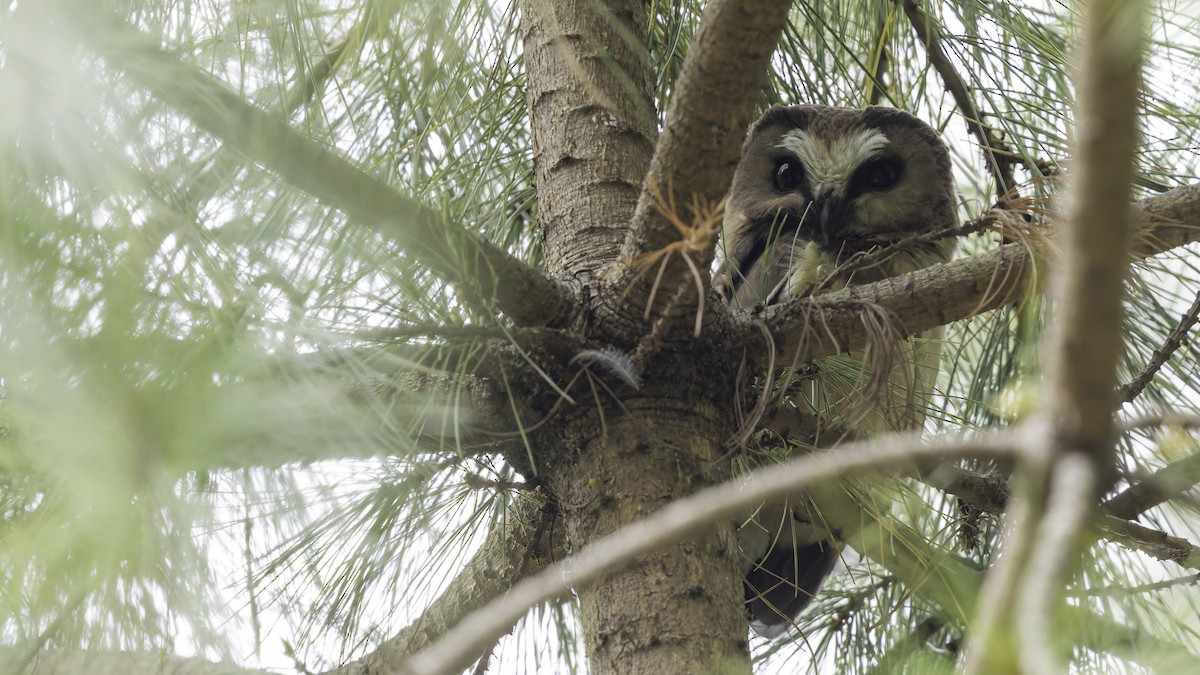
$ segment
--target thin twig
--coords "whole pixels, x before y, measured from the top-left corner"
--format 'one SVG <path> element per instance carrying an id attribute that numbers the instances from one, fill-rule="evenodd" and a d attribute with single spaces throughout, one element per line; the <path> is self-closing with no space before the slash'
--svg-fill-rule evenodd
<path id="1" fill-rule="evenodd" d="M 878 35 L 872 55 L 874 63 L 867 77 L 866 87 L 868 91 L 868 103 L 873 106 L 882 103 L 887 93 L 887 84 L 885 80 L 885 75 L 890 62 L 890 52 L 889 41 L 895 15 L 894 11 L 887 16 L 880 19 L 878 26 Z"/>
<path id="2" fill-rule="evenodd" d="M 912 234 L 895 239 L 891 239 L 886 235 L 864 238 L 865 242 L 874 245 L 870 249 L 854 253 L 826 275 L 822 281 L 809 287 L 802 293 L 794 297 L 809 297 L 823 292 L 829 282 L 838 279 L 844 279 L 859 271 L 881 265 L 890 258 L 906 251 L 916 244 L 940 242 L 949 239 L 955 239 L 994 229 L 999 219 L 994 210 L 963 225 L 947 227 L 935 231 Z"/>
<path id="3" fill-rule="evenodd" d="M 1200 319 L 1200 292 L 1198 292 L 1196 298 L 1188 311 L 1184 313 L 1177 325 L 1171 330 L 1162 346 L 1156 349 L 1146 366 L 1131 382 L 1123 386 L 1119 390 L 1120 399 L 1125 403 L 1131 402 L 1139 396 L 1158 371 L 1182 344 L 1188 332 Z"/>
<path id="4" fill-rule="evenodd" d="M 1124 598 L 1168 589 L 1184 585 L 1192 585 L 1200 583 L 1200 573 L 1198 573 L 1161 581 L 1133 586 L 1110 586 L 1090 588 L 1068 593 L 1071 597 L 1093 597 Z"/>
<path id="5" fill-rule="evenodd" d="M 983 121 L 983 117 L 970 95 L 968 86 L 948 57 L 937 34 L 931 29 L 925 14 L 914 0 L 894 0 L 901 5 L 920 42 L 925 46 L 930 63 L 942 78 L 945 89 L 951 96 L 986 155 L 987 163 L 995 181 L 998 200 L 1002 202 L 1012 197 L 1016 185 L 1014 167 L 1018 160 L 1015 154 L 993 129 Z"/>
<path id="6" fill-rule="evenodd" d="M 1136 550 L 1162 561 L 1173 562 L 1187 569 L 1200 570 L 1200 549 L 1186 540 L 1154 529 L 1111 516 L 1103 516 L 1098 525 L 1100 532 L 1108 538 L 1132 550 Z"/>
<path id="7" fill-rule="evenodd" d="M 1181 411 L 1165 411 L 1167 412 L 1148 413 L 1124 420 L 1119 423 L 1119 427 L 1122 433 L 1127 433 L 1165 426 L 1170 427 L 1177 427 L 1192 430 L 1200 428 L 1200 414 Z"/>
<path id="8" fill-rule="evenodd" d="M 766 326 L 760 323 L 763 341 L 767 349 L 765 380 L 761 386 L 758 399 L 749 416 L 742 423 L 729 445 L 733 447 L 744 447 L 748 440 L 758 428 L 758 424 L 762 419 L 768 404 L 772 398 L 772 390 L 774 386 L 776 352 L 774 343 Z"/>

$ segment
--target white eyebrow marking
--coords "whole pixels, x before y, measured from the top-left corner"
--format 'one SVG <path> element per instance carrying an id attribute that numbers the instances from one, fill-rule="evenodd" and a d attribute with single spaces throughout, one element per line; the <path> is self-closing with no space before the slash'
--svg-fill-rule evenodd
<path id="1" fill-rule="evenodd" d="M 801 162 L 812 185 L 814 194 L 830 192 L 839 197 L 845 197 L 849 181 L 853 173 L 860 165 L 880 152 L 890 141 L 880 130 L 866 129 L 850 135 L 840 135 L 830 139 L 816 137 L 803 130 L 795 130 L 785 133 L 777 147 L 794 153 Z"/>

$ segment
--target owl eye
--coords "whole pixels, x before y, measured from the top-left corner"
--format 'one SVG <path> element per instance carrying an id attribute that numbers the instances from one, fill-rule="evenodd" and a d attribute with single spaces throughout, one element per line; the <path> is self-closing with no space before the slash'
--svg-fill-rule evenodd
<path id="1" fill-rule="evenodd" d="M 901 167 L 893 161 L 883 161 L 867 166 L 862 175 L 862 184 L 872 189 L 879 190 L 889 188 L 898 182 L 901 172 Z"/>
<path id="2" fill-rule="evenodd" d="M 791 191 L 799 187 L 803 179 L 803 169 L 800 163 L 794 160 L 785 159 L 777 161 L 773 176 L 773 182 L 774 186 L 778 191 L 783 192 Z"/>

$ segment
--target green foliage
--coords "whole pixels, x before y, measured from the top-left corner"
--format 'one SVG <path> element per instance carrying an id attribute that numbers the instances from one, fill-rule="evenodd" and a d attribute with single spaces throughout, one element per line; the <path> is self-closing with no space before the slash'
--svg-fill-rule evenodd
<path id="1" fill-rule="evenodd" d="M 48 0 L 0 6 L 0 430 L 0 642 L 26 651 L 69 646 L 173 651 L 288 667 L 278 644 L 287 639 L 313 670 L 359 656 L 418 616 L 515 500 L 511 490 L 471 488 L 483 481 L 504 485 L 516 475 L 500 458 L 478 454 L 456 432 L 469 426 L 458 375 L 499 360 L 475 328 L 495 330 L 497 317 L 464 299 L 382 238 L 244 159 L 80 44 Z M 313 0 L 202 2 L 118 2 L 122 16 L 175 54 L 354 164 L 534 265 L 541 261 L 517 12 L 506 3 Z M 996 200 L 991 171 L 903 13 L 891 0 L 800 0 L 759 102 L 863 105 L 875 100 L 914 111 L 945 132 L 956 163 L 964 221 L 978 217 Z M 956 0 L 932 4 L 931 23 L 979 108 L 1015 154 L 1022 197 L 1047 198 L 1058 188 L 1038 167 L 1068 166 L 1074 8 L 1068 2 Z M 753 645 L 765 671 L 949 673 L 960 634 L 935 621 L 902 585 L 867 561 L 853 561 L 799 624 L 809 638 Z M 1139 196 L 1199 180 L 1200 23 L 1186 3 L 1159 3 L 1151 25 L 1139 170 Z M 1047 308 L 1036 302 L 951 326 L 929 430 L 984 428 L 1007 422 L 999 394 L 1035 386 L 1036 342 Z M 1199 595 L 1189 585 L 1128 594 L 1116 590 L 1163 579 L 1175 571 L 1138 553 L 1099 543 L 1074 590 L 1082 605 L 1196 650 Z M 1200 284 L 1191 248 L 1144 263 L 1129 285 L 1126 377 L 1142 368 Z M 532 615 L 494 657 L 526 672 L 580 668 L 579 629 L 569 602 Z M 647 3 L 659 110 L 666 108 L 704 3 L 657 0 Z M 957 546 L 956 505 L 941 492 L 899 481 L 891 512 L 875 514 L 911 527 L 944 552 Z M 1194 403 L 1198 347 L 1189 340 L 1130 412 Z M 1123 472 L 1139 476 L 1179 456 L 1178 440 L 1136 437 L 1125 440 Z M 393 397 L 386 383 L 412 374 L 447 376 L 446 396 Z M 1151 511 L 1144 522 L 1196 538 L 1195 507 L 1186 503 Z M 965 553 L 983 565 L 991 557 L 996 528 L 984 521 L 981 545 Z M 97 21 L 102 3 L 66 2 L 75 22 Z M 1109 656 L 1080 652 L 1078 668 L 1102 668 Z M 967 254 L 995 245 L 993 234 L 964 242 Z M 383 384 L 368 397 L 347 395 L 364 382 Z"/>

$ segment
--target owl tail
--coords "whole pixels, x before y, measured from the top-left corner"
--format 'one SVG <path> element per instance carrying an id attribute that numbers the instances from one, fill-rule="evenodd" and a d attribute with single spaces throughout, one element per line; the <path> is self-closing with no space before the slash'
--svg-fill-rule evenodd
<path id="1" fill-rule="evenodd" d="M 769 638 L 777 637 L 788 630 L 805 607 L 812 601 L 837 562 L 839 551 L 837 546 L 827 539 L 808 536 L 789 536 L 781 531 L 769 549 L 744 568 L 744 586 L 746 609 L 752 629 L 759 635 Z M 784 530 L 791 530 L 796 534 L 801 534 L 794 525 L 785 525 Z M 744 548 L 755 548 L 748 541 L 743 541 Z M 812 530 L 810 526 L 801 525 L 799 530 Z"/>

